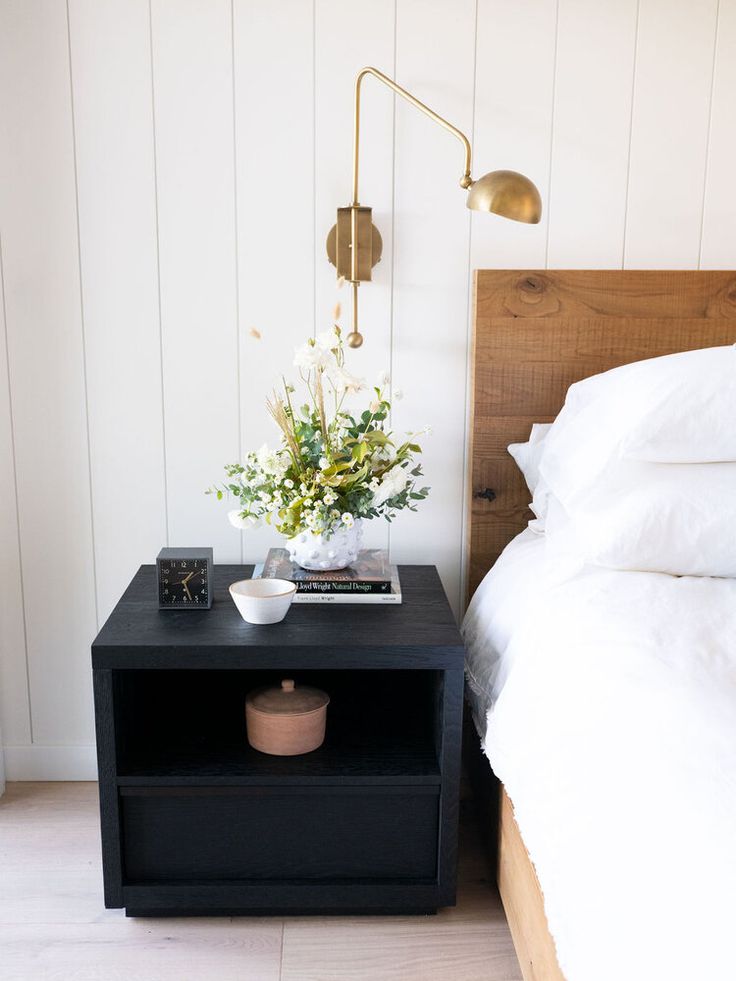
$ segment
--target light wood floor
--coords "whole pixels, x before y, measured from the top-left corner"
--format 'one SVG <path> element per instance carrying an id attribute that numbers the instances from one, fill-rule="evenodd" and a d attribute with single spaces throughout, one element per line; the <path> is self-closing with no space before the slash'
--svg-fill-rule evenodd
<path id="1" fill-rule="evenodd" d="M 0 803 L 0 981 L 293 981 L 522 981 L 498 895 L 487 879 L 486 870 L 470 815 L 462 822 L 459 905 L 434 917 L 257 918 L 129 919 L 119 910 L 105 910 L 102 903 L 96 784 L 83 783 L 11 783 Z"/>

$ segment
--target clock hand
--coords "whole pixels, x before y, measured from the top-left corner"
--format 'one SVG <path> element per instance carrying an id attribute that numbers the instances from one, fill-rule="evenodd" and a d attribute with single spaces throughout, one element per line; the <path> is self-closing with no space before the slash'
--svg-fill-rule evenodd
<path id="1" fill-rule="evenodd" d="M 187 584 L 187 583 L 186 579 L 183 583 L 184 589 L 187 595 L 191 601 L 192 597 Z"/>

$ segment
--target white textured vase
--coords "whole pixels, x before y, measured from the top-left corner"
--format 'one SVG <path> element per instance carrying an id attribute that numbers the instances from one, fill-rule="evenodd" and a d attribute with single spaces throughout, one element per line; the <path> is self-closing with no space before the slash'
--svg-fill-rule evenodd
<path id="1" fill-rule="evenodd" d="M 357 557 L 362 541 L 362 520 L 357 518 L 351 528 L 340 528 L 328 537 L 319 533 L 303 531 L 285 542 L 291 559 L 303 568 L 312 571 L 330 571 L 343 569 L 352 563 Z"/>

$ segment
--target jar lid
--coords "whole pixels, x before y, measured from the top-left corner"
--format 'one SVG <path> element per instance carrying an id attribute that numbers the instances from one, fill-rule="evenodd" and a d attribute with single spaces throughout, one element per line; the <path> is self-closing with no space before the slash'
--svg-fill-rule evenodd
<path id="1" fill-rule="evenodd" d="M 246 704 L 263 713 L 277 715 L 298 715 L 310 713 L 328 704 L 330 700 L 326 693 L 318 689 L 305 686 L 296 687 L 294 680 L 290 679 L 283 679 L 279 688 L 275 687 L 261 688 L 249 693 L 246 698 Z"/>

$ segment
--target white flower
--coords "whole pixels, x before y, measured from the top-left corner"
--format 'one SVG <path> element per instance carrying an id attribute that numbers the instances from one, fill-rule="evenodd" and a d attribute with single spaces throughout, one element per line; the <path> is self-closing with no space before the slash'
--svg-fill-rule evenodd
<path id="1" fill-rule="evenodd" d="M 295 350 L 294 365 L 301 370 L 309 371 L 313 369 L 324 369 L 331 360 L 332 360 L 329 347 L 324 344 L 319 340 L 310 339 L 303 345 Z"/>
<path id="2" fill-rule="evenodd" d="M 338 337 L 336 329 L 334 328 L 322 332 L 317 336 L 316 343 L 327 351 L 329 352 L 338 347 Z M 337 316 L 335 319 L 339 319 Z"/>
<path id="3" fill-rule="evenodd" d="M 379 389 L 383 389 L 389 386 L 390 382 L 390 375 L 388 371 L 384 370 L 378 374 L 376 381 L 376 385 Z"/>
<path id="4" fill-rule="evenodd" d="M 365 388 L 365 380 L 353 375 L 343 367 L 333 361 L 327 367 L 326 372 L 330 381 L 336 390 L 340 393 L 357 393 L 361 391 Z"/>
<path id="5" fill-rule="evenodd" d="M 271 450 L 265 442 L 255 454 L 255 460 L 263 472 L 270 475 L 279 476 L 285 468 L 285 464 L 278 450 Z"/>
<path id="6" fill-rule="evenodd" d="M 324 456 L 322 456 L 319 461 L 319 465 L 322 469 L 326 469 L 329 465 L 329 460 Z"/>
<path id="7" fill-rule="evenodd" d="M 232 510 L 228 512 L 228 518 L 231 524 L 236 528 L 240 530 L 246 530 L 258 527 L 261 523 L 259 519 L 251 515 L 243 517 L 238 510 Z"/>
<path id="8" fill-rule="evenodd" d="M 290 490 L 294 488 L 294 481 L 289 478 L 288 478 L 282 483 L 284 483 L 284 487 L 285 487 Z"/>
<path id="9" fill-rule="evenodd" d="M 371 402 L 369 408 L 371 413 L 377 413 L 380 407 L 380 401 L 375 400 Z"/>
<path id="10" fill-rule="evenodd" d="M 328 507 L 334 503 L 337 499 L 336 495 L 329 489 L 324 495 L 323 502 Z"/>
<path id="11" fill-rule="evenodd" d="M 372 503 L 373 507 L 378 507 L 390 499 L 396 496 L 402 492 L 406 486 L 408 479 L 406 472 L 400 467 L 397 466 L 390 470 L 384 475 L 379 487 L 374 493 Z"/>
<path id="12" fill-rule="evenodd" d="M 341 521 L 347 528 L 351 528 L 354 524 L 354 519 L 352 513 L 346 512 L 341 515 Z"/>

